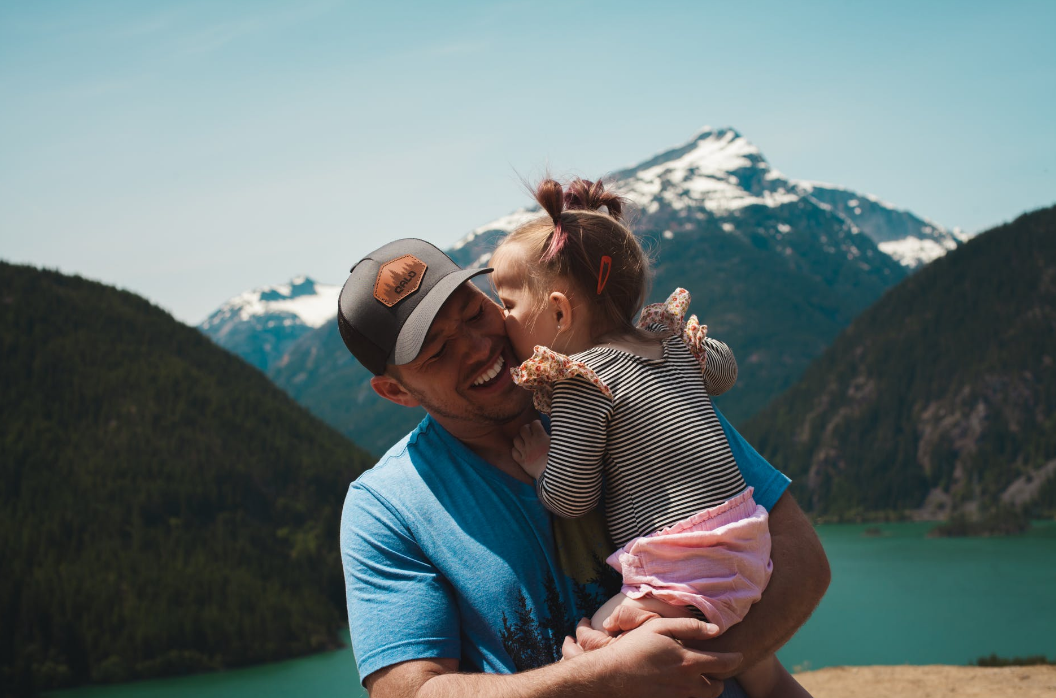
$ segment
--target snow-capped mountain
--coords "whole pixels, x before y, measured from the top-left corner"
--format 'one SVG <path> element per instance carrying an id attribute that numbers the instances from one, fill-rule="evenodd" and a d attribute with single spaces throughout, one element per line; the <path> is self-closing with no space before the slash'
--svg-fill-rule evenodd
<path id="1" fill-rule="evenodd" d="M 790 179 L 771 167 L 758 148 L 732 128 L 704 129 L 687 144 L 659 154 L 636 166 L 612 173 L 615 189 L 637 204 L 647 227 L 659 215 L 672 223 L 661 232 L 669 240 L 681 231 L 695 229 L 701 220 L 721 220 L 727 232 L 734 232 L 754 208 L 776 209 L 801 202 L 831 211 L 846 221 L 850 233 L 864 232 L 884 253 L 911 270 L 944 254 L 967 238 L 959 230 L 948 229 L 872 196 L 833 185 Z M 491 247 L 494 240 L 539 213 L 537 208 L 525 208 L 476 229 L 456 244 L 454 249 Z M 488 260 L 485 251 L 475 258 L 463 252 L 461 262 L 482 265 Z M 861 254 L 852 242 L 845 251 L 849 254 Z M 787 231 L 777 230 L 776 237 Z"/>
<path id="2" fill-rule="evenodd" d="M 220 345 L 266 372 L 287 350 L 296 340 L 335 317 L 340 286 L 318 283 L 305 276 L 298 276 L 286 284 L 267 286 L 245 292 L 227 301 L 197 327 Z"/>
<path id="3" fill-rule="evenodd" d="M 677 285 L 693 292 L 692 310 L 708 324 L 710 333 L 733 347 L 741 367 L 737 385 L 717 402 L 734 423 L 746 419 L 798 378 L 803 370 L 854 317 L 919 265 L 957 245 L 957 233 L 869 196 L 835 186 L 792 180 L 770 167 L 758 148 L 733 129 L 706 129 L 687 143 L 612 175 L 613 187 L 637 203 L 638 215 L 632 222 L 654 261 L 655 279 L 649 301 L 661 300 Z M 306 325 L 294 325 L 303 336 L 280 347 L 272 325 L 280 319 L 268 314 L 241 315 L 243 307 L 256 307 L 251 292 L 249 302 L 234 303 L 226 318 L 244 327 L 227 331 L 244 341 L 242 355 L 249 357 L 254 331 L 268 344 L 259 350 L 271 378 L 301 404 L 364 447 L 379 453 L 414 424 L 421 414 L 378 400 L 369 386 L 370 374 L 355 362 L 344 347 L 333 321 L 309 332 Z M 528 206 L 475 229 L 448 251 L 462 266 L 485 266 L 498 239 L 540 212 Z M 336 315 L 336 298 L 327 303 L 326 314 L 331 320 Z M 218 323 L 202 323 L 207 334 Z"/>

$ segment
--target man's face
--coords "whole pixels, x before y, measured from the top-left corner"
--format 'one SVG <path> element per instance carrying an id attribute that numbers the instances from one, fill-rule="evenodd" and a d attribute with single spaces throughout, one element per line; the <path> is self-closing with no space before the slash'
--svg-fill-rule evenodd
<path id="1" fill-rule="evenodd" d="M 509 372 L 513 358 L 507 338 L 501 309 L 468 281 L 461 285 L 444 304 L 432 324 L 418 356 L 410 363 L 395 367 L 394 378 L 431 414 L 449 419 L 478 423 L 504 424 L 520 416 L 531 402 L 531 394 L 515 385 Z"/>

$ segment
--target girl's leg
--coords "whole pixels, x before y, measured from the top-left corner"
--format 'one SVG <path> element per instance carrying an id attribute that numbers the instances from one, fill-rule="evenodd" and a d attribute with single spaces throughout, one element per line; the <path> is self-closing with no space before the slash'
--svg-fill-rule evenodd
<path id="1" fill-rule="evenodd" d="M 770 655 L 736 677 L 738 682 L 750 698 L 811 698 L 810 694 L 794 679 L 777 659 L 775 655 Z"/>
<path id="2" fill-rule="evenodd" d="M 594 629 L 603 632 L 608 632 L 603 625 L 605 620 L 612 616 L 619 606 L 628 606 L 661 616 L 670 618 L 679 617 L 699 617 L 692 608 L 671 605 L 652 597 L 645 597 L 638 599 L 632 599 L 620 593 L 607 601 L 594 615 L 591 620 L 591 624 Z M 643 622 L 651 616 L 643 616 Z M 624 626 L 623 631 L 632 629 Z M 608 634 L 617 634 L 615 631 Z"/>

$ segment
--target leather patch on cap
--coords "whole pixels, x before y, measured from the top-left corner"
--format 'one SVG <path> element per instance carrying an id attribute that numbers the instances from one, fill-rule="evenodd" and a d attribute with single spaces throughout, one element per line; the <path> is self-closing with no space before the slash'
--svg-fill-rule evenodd
<path id="1" fill-rule="evenodd" d="M 392 307 L 400 301 L 417 291 L 427 268 L 426 264 L 412 255 L 408 254 L 387 262 L 380 267 L 374 287 L 373 295 L 379 301 L 387 306 Z"/>

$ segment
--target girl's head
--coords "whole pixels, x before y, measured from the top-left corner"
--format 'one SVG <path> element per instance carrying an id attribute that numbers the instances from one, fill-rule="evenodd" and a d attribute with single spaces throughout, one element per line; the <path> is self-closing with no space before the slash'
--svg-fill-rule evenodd
<path id="1" fill-rule="evenodd" d="M 647 291 L 648 261 L 634 234 L 621 222 L 625 200 L 604 188 L 604 184 L 576 178 L 565 187 L 548 177 L 535 188 L 535 198 L 546 214 L 517 228 L 502 241 L 492 256 L 493 282 L 506 311 L 508 333 L 519 359 L 530 357 L 535 344 L 544 344 L 558 351 L 573 353 L 594 345 L 606 337 L 636 333 L 634 319 L 643 304 Z"/>

